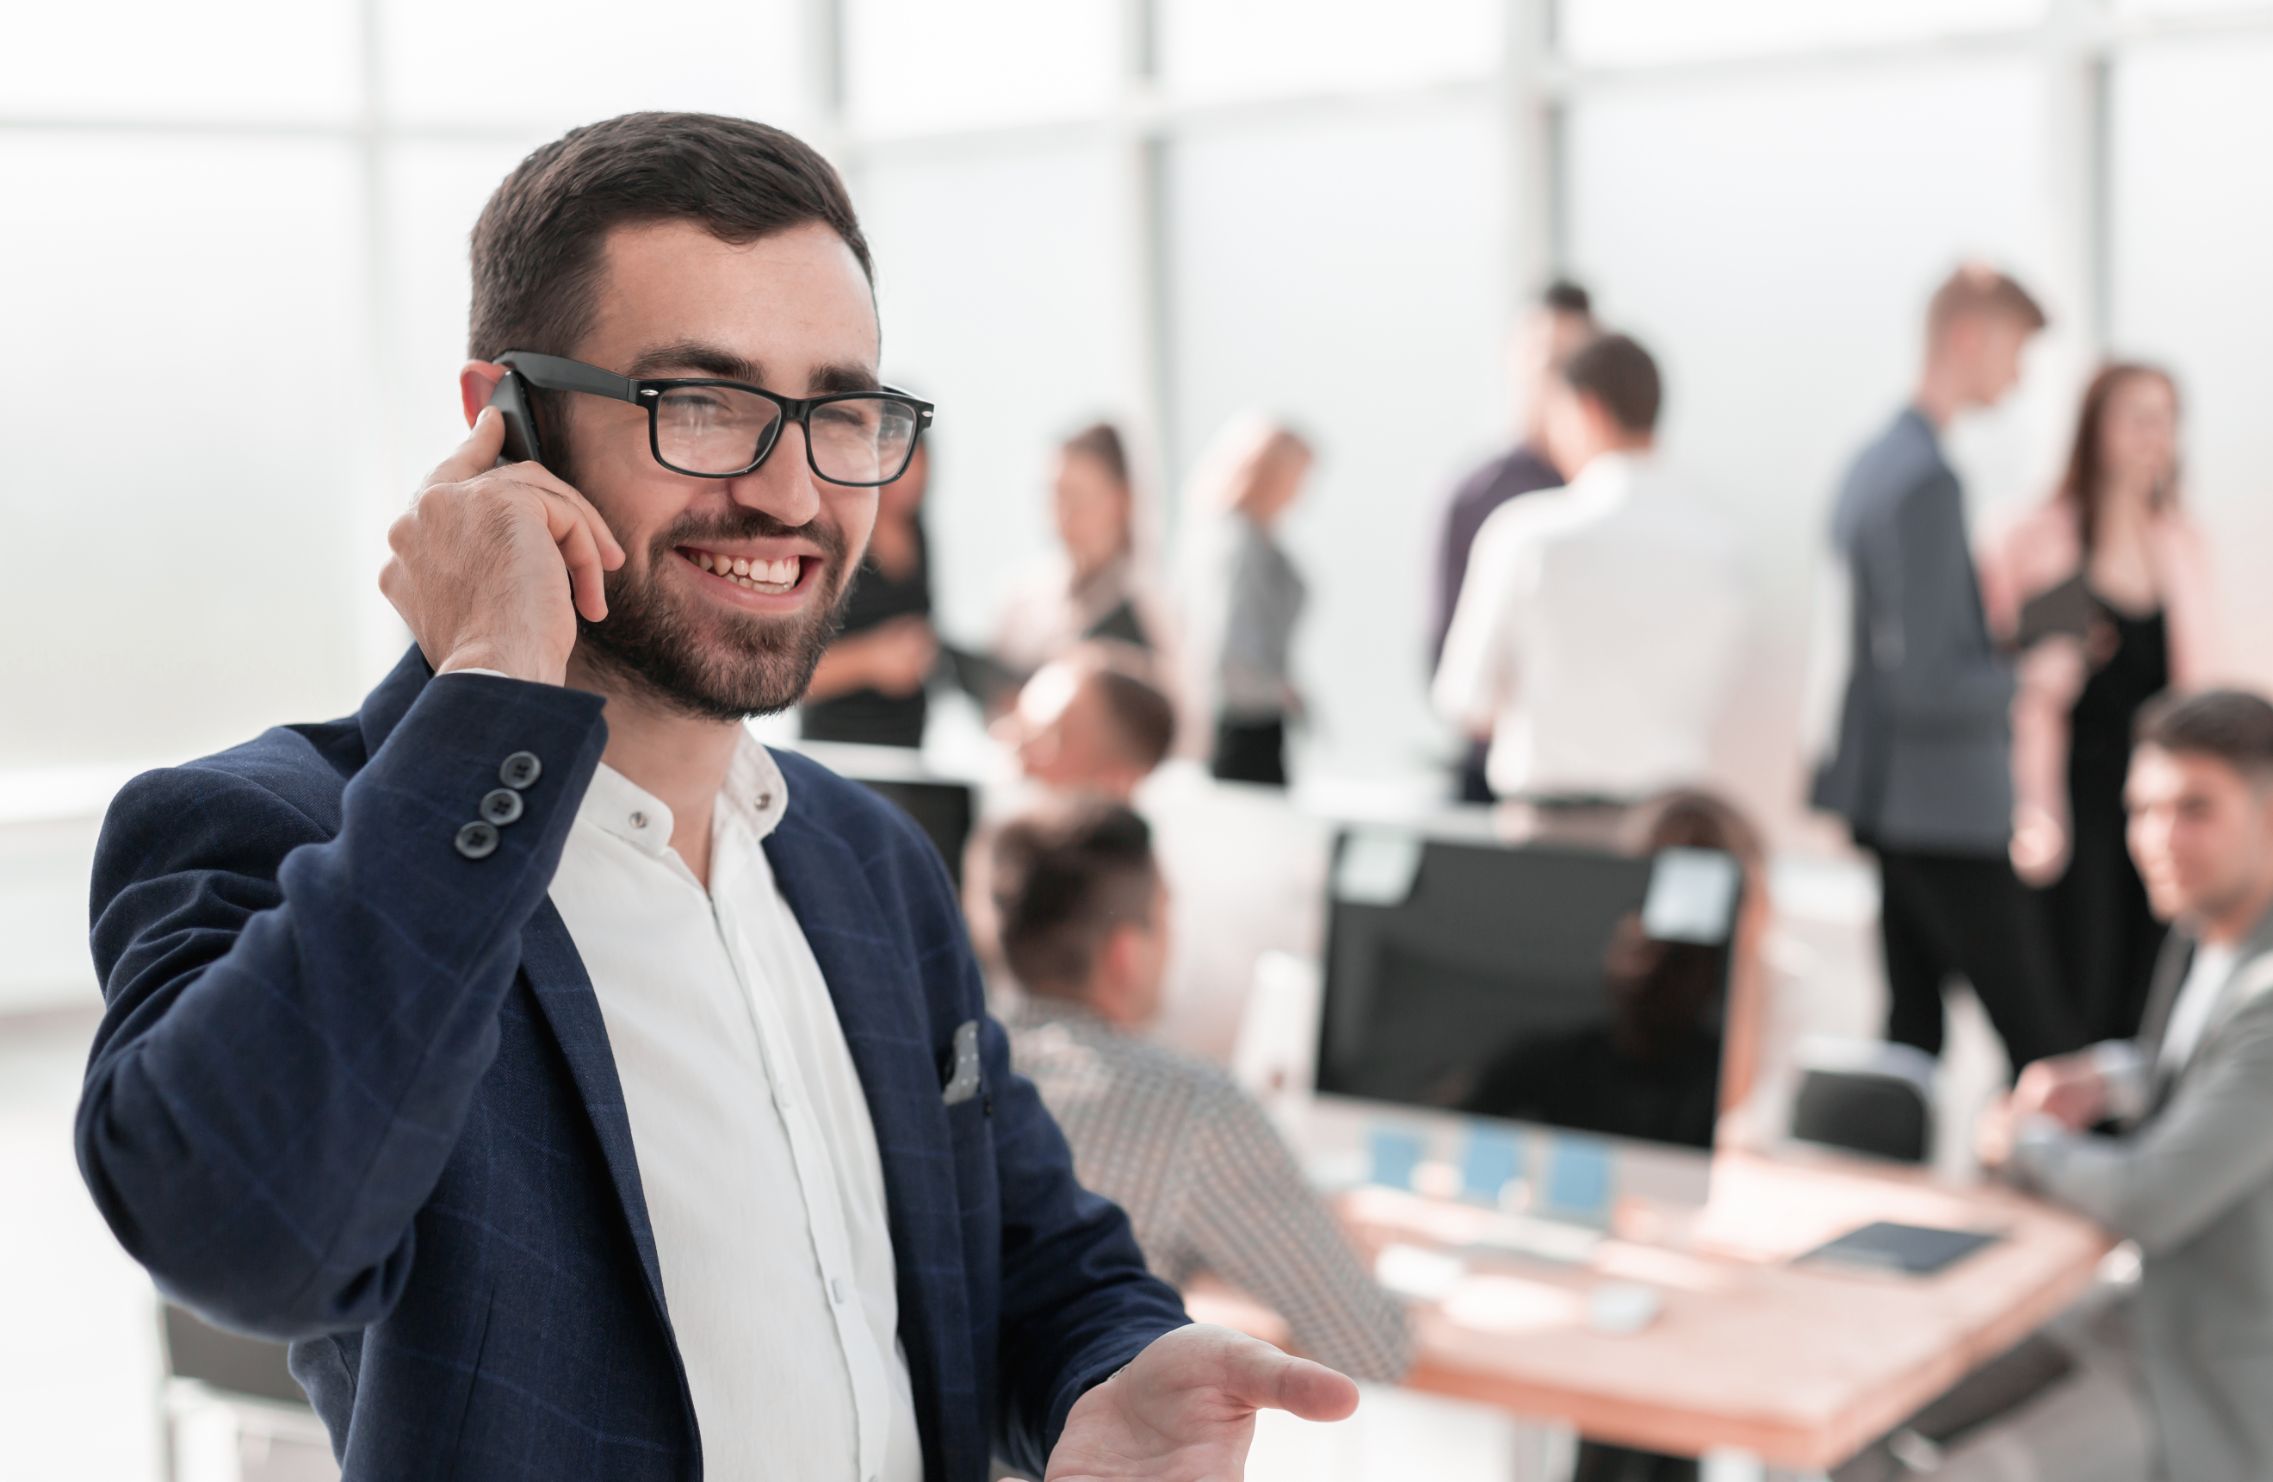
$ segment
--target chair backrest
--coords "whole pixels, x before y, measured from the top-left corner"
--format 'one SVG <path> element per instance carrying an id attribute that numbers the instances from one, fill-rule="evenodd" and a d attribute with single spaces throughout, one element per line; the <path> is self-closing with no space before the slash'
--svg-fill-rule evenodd
<path id="1" fill-rule="evenodd" d="M 168 1377 L 193 1380 L 223 1393 L 306 1407 L 306 1395 L 287 1369 L 287 1345 L 217 1329 L 174 1303 L 164 1303 L 161 1311 Z"/>
<path id="2" fill-rule="evenodd" d="M 1793 1102 L 1790 1133 L 1794 1139 L 1903 1163 L 1925 1163 L 1931 1158 L 1934 1130 L 1933 1108 L 1935 1061 L 1915 1048 L 1885 1043 L 1809 1038 L 1797 1048 L 1799 1075 Z"/>

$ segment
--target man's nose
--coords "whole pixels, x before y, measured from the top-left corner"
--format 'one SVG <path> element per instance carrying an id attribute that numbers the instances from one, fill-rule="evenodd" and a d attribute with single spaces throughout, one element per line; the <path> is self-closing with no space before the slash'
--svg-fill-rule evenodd
<path id="1" fill-rule="evenodd" d="M 758 468 L 727 481 L 729 497 L 737 504 L 762 511 L 788 527 L 802 527 L 812 522 L 820 513 L 822 498 L 818 480 L 811 470 L 805 429 L 793 422 L 783 427 L 772 450 Z"/>

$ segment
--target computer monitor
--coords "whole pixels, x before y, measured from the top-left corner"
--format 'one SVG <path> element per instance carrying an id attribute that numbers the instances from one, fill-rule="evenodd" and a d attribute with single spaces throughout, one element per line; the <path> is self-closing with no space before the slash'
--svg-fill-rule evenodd
<path id="1" fill-rule="evenodd" d="M 1640 857 L 1572 848 L 1443 839 L 1371 827 L 1348 830 L 1338 839 L 1329 884 L 1329 912 L 1316 1088 L 1324 1094 L 1678 1146 L 1711 1147 L 1719 1102 L 1724 1019 L 1741 872 L 1731 856 L 1687 849 Z"/>
<path id="2" fill-rule="evenodd" d="M 935 779 L 857 777 L 853 778 L 906 811 L 936 847 L 960 896 L 964 858 L 974 824 L 975 808 L 973 788 L 966 783 Z"/>

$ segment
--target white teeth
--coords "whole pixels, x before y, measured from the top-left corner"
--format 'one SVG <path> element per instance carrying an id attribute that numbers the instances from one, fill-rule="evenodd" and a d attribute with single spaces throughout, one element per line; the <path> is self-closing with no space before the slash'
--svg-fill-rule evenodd
<path id="1" fill-rule="evenodd" d="M 795 588 L 802 567 L 798 558 L 793 557 L 770 561 L 738 557 L 732 558 L 698 550 L 691 552 L 691 559 L 699 568 L 752 590 L 783 593 Z"/>

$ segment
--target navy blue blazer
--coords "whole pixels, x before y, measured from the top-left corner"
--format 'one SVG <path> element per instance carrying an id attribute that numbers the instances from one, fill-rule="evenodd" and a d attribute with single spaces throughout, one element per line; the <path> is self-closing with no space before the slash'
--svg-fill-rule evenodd
<path id="1" fill-rule="evenodd" d="M 231 1328 L 292 1341 L 291 1365 L 327 1425 L 348 1478 L 699 1478 L 701 1445 L 669 1319 L 629 1126 L 598 1002 L 547 888 L 606 739 L 597 696 L 477 674 L 433 678 L 415 648 L 351 719 L 277 728 L 231 751 L 135 779 L 111 805 L 93 867 L 91 944 L 106 1000 L 76 1125 L 80 1168 L 108 1224 L 168 1296 Z M 780 755 L 793 803 L 765 852 L 827 980 L 871 1113 L 882 1157 L 900 1308 L 928 1480 L 982 1482 L 992 1446 L 1037 1474 L 1075 1399 L 1186 1317 L 1174 1293 L 1148 1275 L 1122 1212 L 1077 1186 L 1065 1143 L 988 1016 L 956 900 L 934 850 L 902 813 L 804 758 Z M 981 1024 L 982 1092 L 945 1104 L 957 1025 Z M 486 851 L 459 840 L 486 795 L 505 786 L 525 805 Z"/>

